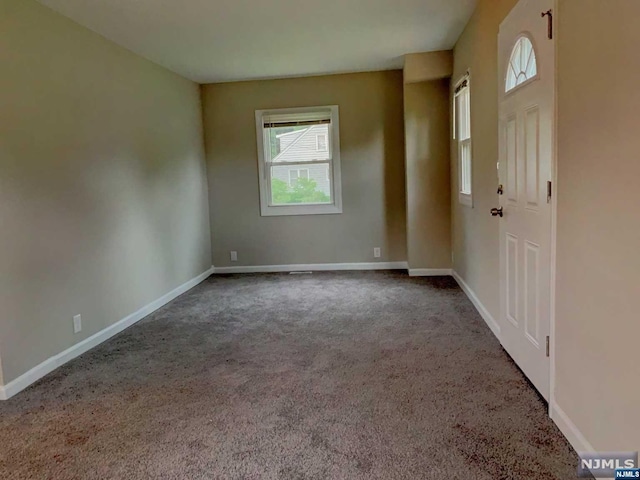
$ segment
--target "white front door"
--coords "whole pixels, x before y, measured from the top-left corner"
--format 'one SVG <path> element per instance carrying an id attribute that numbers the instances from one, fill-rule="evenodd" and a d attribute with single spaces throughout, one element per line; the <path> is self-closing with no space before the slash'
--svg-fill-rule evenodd
<path id="1" fill-rule="evenodd" d="M 554 40 L 549 38 L 549 16 L 540 15 L 553 8 L 553 0 L 520 0 L 501 25 L 498 42 L 499 66 L 499 177 L 503 192 L 498 198 L 502 211 L 493 211 L 493 215 L 502 213 L 503 217 L 497 217 L 500 224 L 500 331 L 502 345 L 547 401 L 550 388 L 550 368 L 547 343 L 550 332 L 551 224 L 552 208 L 548 190 L 552 177 L 554 121 L 554 79 L 555 57 Z"/>

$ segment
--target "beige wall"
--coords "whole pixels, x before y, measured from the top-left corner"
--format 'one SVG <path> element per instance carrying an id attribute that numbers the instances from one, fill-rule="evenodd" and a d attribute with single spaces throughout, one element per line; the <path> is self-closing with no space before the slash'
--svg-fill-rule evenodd
<path id="1" fill-rule="evenodd" d="M 210 190 L 213 259 L 215 267 L 255 265 L 374 262 L 373 247 L 382 247 L 382 257 L 379 261 L 406 261 L 406 237 L 403 126 L 402 71 L 357 74 L 208 85 L 202 87 L 205 118 L 205 138 Z M 260 217 L 255 117 L 255 110 L 333 104 L 340 106 L 340 125 L 343 201 L 343 213 L 338 215 Z M 231 264 L 229 254 L 232 249 L 238 252 L 239 261 Z"/>
<path id="2" fill-rule="evenodd" d="M 414 53 L 405 55 L 403 73 L 405 83 L 410 83 L 437 80 L 451 77 L 453 66 L 453 51 L 449 50 L 441 51 L 419 53 Z"/>
<path id="3" fill-rule="evenodd" d="M 454 49 L 454 83 L 469 70 L 471 74 L 471 128 L 473 147 L 472 185 L 473 191 L 473 208 L 459 204 L 458 196 L 458 168 L 455 142 L 451 142 L 451 180 L 452 222 L 454 269 L 471 288 L 493 317 L 497 319 L 499 314 L 499 224 L 497 219 L 490 216 L 489 210 L 498 204 L 497 188 L 498 184 L 496 165 L 498 158 L 498 91 L 497 40 L 499 25 L 518 0 L 479 0 L 477 8 Z"/>
<path id="4" fill-rule="evenodd" d="M 640 450 L 640 431 L 636 413 L 640 398 L 637 362 L 637 340 L 640 336 L 640 280 L 640 257 L 637 252 L 640 241 L 640 224 L 637 207 L 640 203 L 640 191 L 635 184 L 640 175 L 640 163 L 637 159 L 640 143 L 634 132 L 640 107 L 640 95 L 636 87 L 640 79 L 640 68 L 633 61 L 640 38 L 637 21 L 640 16 L 640 3 L 629 0 L 561 0 L 556 14 L 558 61 L 558 194 L 556 353 L 556 402 L 592 446 L 601 450 Z M 474 209 L 462 206 L 457 201 L 457 166 L 452 148 L 452 195 L 454 267 L 494 317 L 499 315 L 499 277 L 498 222 L 487 213 L 496 203 L 498 143 L 497 90 L 497 38 L 499 25 L 517 0 L 480 0 L 477 9 L 454 50 L 454 80 L 471 70 Z"/>
<path id="5" fill-rule="evenodd" d="M 449 79 L 407 84 L 404 87 L 406 166 L 407 219 L 407 249 L 409 269 L 451 269 L 451 231 L 450 176 Z"/>
<path id="6" fill-rule="evenodd" d="M 559 2 L 558 51 L 558 144 L 557 327 L 557 402 L 597 450 L 640 450 L 640 421 L 637 413 L 640 403 L 640 256 L 640 189 L 637 184 L 640 177 L 640 140 L 638 134 L 640 103 L 640 64 L 638 60 L 640 2 L 633 0 L 563 0 Z"/>
<path id="7" fill-rule="evenodd" d="M 41 362 L 128 315 L 206 270 L 211 264 L 206 177 L 201 134 L 201 115 L 198 86 L 126 51 L 31 0 L 0 0 L 0 218 L 2 233 L 0 237 L 0 349 L 5 382 L 9 382 Z M 72 315 L 83 315 L 83 332 L 73 335 Z"/>

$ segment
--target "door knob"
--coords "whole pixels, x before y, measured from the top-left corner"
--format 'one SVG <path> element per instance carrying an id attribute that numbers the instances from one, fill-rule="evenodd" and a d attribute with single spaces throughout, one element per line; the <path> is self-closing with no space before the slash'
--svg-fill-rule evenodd
<path id="1" fill-rule="evenodd" d="M 503 217 L 503 207 L 498 207 L 500 208 L 492 208 L 491 210 L 491 214 L 492 216 L 496 216 Z"/>

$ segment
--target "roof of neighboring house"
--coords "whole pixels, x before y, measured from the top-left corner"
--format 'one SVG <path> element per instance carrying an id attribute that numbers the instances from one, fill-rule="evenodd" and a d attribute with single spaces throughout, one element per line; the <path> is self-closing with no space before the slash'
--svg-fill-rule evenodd
<path id="1" fill-rule="evenodd" d="M 293 131 L 276 135 L 276 138 L 280 138 L 282 137 L 291 135 L 296 134 L 300 134 L 306 130 L 293 130 Z M 305 129 L 308 130 L 308 129 L 309 128 Z"/>
<path id="2" fill-rule="evenodd" d="M 315 125 L 311 127 L 302 132 L 305 132 L 297 138 L 286 148 L 282 151 L 275 157 L 272 160 L 272 162 L 277 162 L 279 158 L 280 157 L 290 150 L 312 131 L 314 130 Z M 288 132 L 291 133 L 293 132 Z"/>

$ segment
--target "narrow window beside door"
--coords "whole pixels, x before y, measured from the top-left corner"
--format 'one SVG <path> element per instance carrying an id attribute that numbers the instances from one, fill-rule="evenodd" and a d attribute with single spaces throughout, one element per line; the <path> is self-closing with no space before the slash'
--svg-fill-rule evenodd
<path id="1" fill-rule="evenodd" d="M 456 84 L 454 99 L 454 138 L 457 143 L 459 190 L 459 202 L 465 205 L 472 206 L 472 147 L 470 121 L 470 93 L 469 76 L 467 75 Z"/>

